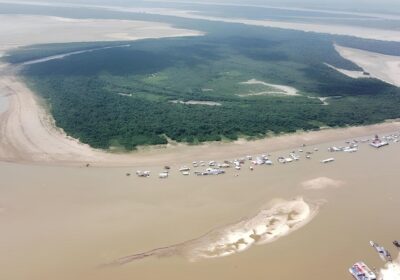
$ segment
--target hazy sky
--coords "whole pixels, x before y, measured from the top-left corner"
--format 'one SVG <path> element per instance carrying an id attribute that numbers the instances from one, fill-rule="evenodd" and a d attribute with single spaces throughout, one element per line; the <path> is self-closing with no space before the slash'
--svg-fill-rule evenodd
<path id="1" fill-rule="evenodd" d="M 324 9 L 322 8 L 341 10 L 359 11 L 380 12 L 386 12 L 400 14 L 400 0 L 299 0 L 226 0 L 207 0 L 203 1 L 199 0 L 175 0 L 178 2 L 188 2 L 192 1 L 197 2 L 230 3 L 241 4 L 273 5 L 275 6 L 286 6 L 304 8 L 313 8 Z M 111 5 L 128 4 L 136 5 L 139 2 L 147 2 L 146 0 L 22 0 L 20 1 L 43 2 L 67 2 L 93 4 L 107 4 Z M 152 0 L 148 2 L 155 2 L 157 1 Z M 163 0 L 167 2 L 172 0 Z"/>

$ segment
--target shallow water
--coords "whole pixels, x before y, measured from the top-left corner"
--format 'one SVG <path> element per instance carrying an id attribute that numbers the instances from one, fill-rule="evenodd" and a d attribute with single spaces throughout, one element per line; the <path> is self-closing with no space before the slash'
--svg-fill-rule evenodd
<path id="1" fill-rule="evenodd" d="M 242 279 L 260 277 L 267 279 L 304 279 L 352 279 L 347 270 L 355 261 L 364 260 L 370 267 L 383 268 L 383 263 L 367 242 L 373 240 L 388 248 L 395 255 L 395 249 L 391 244 L 392 240 L 400 238 L 400 221 L 397 216 L 400 207 L 399 166 L 400 143 L 379 150 L 363 145 L 357 154 L 324 152 L 332 144 L 319 145 L 320 152 L 314 154 L 312 160 L 303 159 L 296 163 L 257 167 L 252 173 L 246 168 L 239 172 L 231 170 L 223 176 L 185 177 L 173 172 L 167 180 L 160 180 L 155 176 L 145 179 L 125 175 L 136 171 L 129 168 L 76 168 L 35 166 L 0 163 L 0 267 L 0 279 L 86 279 L 206 279 Z M 202 258 L 193 262 L 181 254 L 170 254 L 143 259 L 120 266 L 105 267 L 101 265 L 129 255 L 193 240 L 219 229 L 235 229 L 244 220 L 251 220 L 263 209 L 269 209 L 278 201 L 292 199 L 302 196 L 306 202 L 325 201 L 314 218 L 307 224 L 273 242 L 258 245 L 222 258 Z M 323 165 L 318 161 L 333 156 L 337 159 L 334 163 Z M 325 183 L 324 188 L 312 188 L 306 187 L 317 182 Z M 161 168 L 150 168 L 154 176 Z M 273 153 L 273 159 L 287 152 Z"/>

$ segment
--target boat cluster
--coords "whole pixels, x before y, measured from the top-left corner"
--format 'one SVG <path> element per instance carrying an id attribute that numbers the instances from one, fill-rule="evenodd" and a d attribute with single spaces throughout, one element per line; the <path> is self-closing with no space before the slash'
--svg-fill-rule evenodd
<path id="1" fill-rule="evenodd" d="M 253 171 L 256 166 L 267 165 L 273 165 L 273 160 L 271 159 L 271 155 L 266 153 L 261 155 L 253 156 L 249 155 L 231 160 L 225 160 L 221 162 L 212 160 L 210 161 L 193 161 L 191 165 L 180 167 L 178 171 L 181 175 L 186 176 L 193 174 L 198 176 L 221 175 L 226 173 L 226 169 L 231 168 L 238 171 L 244 168 L 247 163 L 249 170 Z M 396 134 L 393 134 L 380 138 L 376 135 L 374 139 L 366 139 L 346 141 L 344 146 L 333 146 L 328 148 L 328 152 L 340 152 L 353 153 L 359 151 L 359 145 L 366 143 L 373 147 L 378 148 L 389 145 L 389 142 L 396 143 L 400 141 L 400 133 Z M 303 157 L 307 159 L 312 159 L 312 156 L 320 150 L 316 147 L 312 148 L 307 148 L 303 144 L 299 149 L 291 151 L 287 156 L 278 156 L 276 162 L 283 164 L 287 164 L 298 161 Z M 163 171 L 158 174 L 159 179 L 165 179 L 169 177 L 171 168 L 169 166 L 165 166 Z M 150 171 L 137 171 L 136 174 L 140 177 L 150 177 Z M 319 161 L 324 164 L 330 163 L 335 161 L 335 158 L 331 157 Z"/>
<path id="2" fill-rule="evenodd" d="M 364 262 L 361 261 L 356 263 L 351 267 L 349 268 L 349 272 L 352 274 L 355 279 L 360 280 L 376 280 L 377 278 L 377 273 L 376 273 L 367 266 Z M 386 249 L 378 244 L 370 240 L 370 244 L 373 249 L 377 252 L 379 256 L 385 263 L 390 262 L 392 262 L 392 258 L 390 252 Z M 396 240 L 394 242 L 393 240 L 393 245 L 398 249 L 400 249 L 400 241 Z"/>

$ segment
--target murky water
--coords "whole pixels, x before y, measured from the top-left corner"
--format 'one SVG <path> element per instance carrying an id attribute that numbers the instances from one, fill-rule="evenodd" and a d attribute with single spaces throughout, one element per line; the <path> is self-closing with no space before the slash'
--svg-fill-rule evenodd
<path id="1" fill-rule="evenodd" d="M 363 144 L 358 153 L 325 153 L 330 144 L 320 145 L 320 152 L 314 154 L 312 160 L 302 159 L 295 163 L 256 167 L 253 173 L 246 168 L 239 172 L 231 170 L 223 176 L 185 177 L 173 172 L 166 181 L 153 177 L 145 179 L 125 175 L 136 171 L 128 168 L 76 168 L 35 166 L 0 163 L 0 279 L 59 279 L 97 279 L 245 279 L 259 277 L 266 279 L 352 279 L 347 268 L 356 261 L 363 260 L 371 267 L 384 267 L 382 262 L 367 242 L 373 240 L 388 248 L 395 256 L 396 250 L 390 243 L 395 239 L 400 239 L 400 220 L 398 216 L 400 208 L 400 142 L 378 150 Z M 307 210 L 303 202 L 292 208 L 275 208 L 277 201 L 292 201 L 300 196 L 308 206 L 317 201 L 323 201 L 314 217 L 307 223 L 272 242 L 260 242 L 243 250 L 237 250 L 225 257 L 192 259 L 183 254 L 167 254 L 155 255 L 118 266 L 101 266 L 123 257 L 177 244 L 187 243 L 198 240 L 214 240 L 209 245 L 219 243 L 223 234 L 213 239 L 203 238 L 212 234 L 246 232 L 240 228 L 258 226 L 260 213 L 266 213 L 264 219 L 275 209 L 279 209 L 280 216 L 277 226 L 283 220 L 300 219 Z M 321 164 L 319 160 L 333 156 L 337 159 L 331 164 Z M 286 214 L 293 210 L 298 214 L 291 218 Z M 161 169 L 152 167 L 151 172 L 156 174 Z M 286 153 L 273 153 L 273 158 Z"/>

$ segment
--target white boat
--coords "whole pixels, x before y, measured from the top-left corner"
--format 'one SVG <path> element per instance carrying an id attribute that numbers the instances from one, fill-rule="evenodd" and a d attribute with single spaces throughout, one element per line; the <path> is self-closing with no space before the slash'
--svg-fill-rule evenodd
<path id="1" fill-rule="evenodd" d="M 282 164 L 286 163 L 286 159 L 283 157 L 279 157 L 278 160 L 279 163 L 284 163 Z"/>
<path id="2" fill-rule="evenodd" d="M 389 143 L 385 141 L 380 139 L 378 135 L 376 135 L 374 140 L 370 143 L 371 146 L 375 148 L 379 148 L 389 145 Z"/>
<path id="3" fill-rule="evenodd" d="M 150 175 L 150 171 L 136 171 L 137 176 L 140 177 L 149 177 Z"/>
<path id="4" fill-rule="evenodd" d="M 265 160 L 264 164 L 267 165 L 272 165 L 273 164 L 271 160 L 267 159 L 268 160 Z"/>
<path id="5" fill-rule="evenodd" d="M 293 158 L 289 157 L 287 158 L 285 158 L 285 162 L 288 163 L 293 162 Z"/>
<path id="6" fill-rule="evenodd" d="M 165 179 L 169 177 L 169 173 L 167 172 L 163 172 L 159 173 L 159 178 L 161 179 Z"/>
<path id="7" fill-rule="evenodd" d="M 343 149 L 344 152 L 353 153 L 358 151 L 358 148 L 354 147 L 347 147 Z"/>
<path id="8" fill-rule="evenodd" d="M 186 176 L 190 175 L 190 172 L 188 171 L 184 171 L 183 170 L 182 175 Z"/>
<path id="9" fill-rule="evenodd" d="M 376 280 L 377 278 L 374 272 L 363 262 L 356 262 L 350 269 L 349 267 L 349 271 L 355 279 L 360 280 Z"/>
<path id="10" fill-rule="evenodd" d="M 376 250 L 382 260 L 386 262 L 391 262 L 392 260 L 391 254 L 390 254 L 388 250 L 387 250 L 383 247 L 376 243 L 372 241 L 370 241 L 370 245 Z"/>
<path id="11" fill-rule="evenodd" d="M 323 164 L 329 163 L 335 161 L 335 159 L 333 158 L 327 158 L 329 159 L 322 160 L 321 163 L 325 163 Z"/>
<path id="12" fill-rule="evenodd" d="M 178 170 L 181 172 L 186 172 L 190 171 L 190 168 L 185 166 L 183 167 L 182 167 Z"/>
<path id="13" fill-rule="evenodd" d="M 300 158 L 299 156 L 294 153 L 290 153 L 290 157 L 294 160 L 298 161 Z"/>

